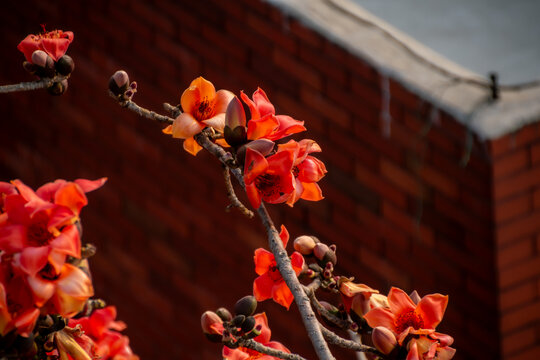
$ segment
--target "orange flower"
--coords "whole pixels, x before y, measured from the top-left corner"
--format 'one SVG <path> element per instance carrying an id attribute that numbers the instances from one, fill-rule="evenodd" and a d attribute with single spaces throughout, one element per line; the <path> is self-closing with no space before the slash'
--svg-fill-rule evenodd
<path id="1" fill-rule="evenodd" d="M 292 168 L 295 156 L 294 150 L 290 149 L 286 149 L 267 158 L 260 153 L 248 147 L 246 150 L 246 154 L 244 172 L 244 180 L 249 201 L 255 210 L 259 208 L 262 200 L 272 204 L 285 202 L 290 197 L 294 190 L 294 178 L 292 172 Z"/>
<path id="2" fill-rule="evenodd" d="M 65 54 L 70 44 L 73 40 L 74 34 L 70 31 L 54 30 L 49 32 L 45 32 L 41 34 L 35 35 L 31 34 L 21 41 L 17 47 L 24 55 L 27 61 L 31 63 L 32 53 L 37 50 L 45 51 L 54 61 L 56 61 Z"/>
<path id="3" fill-rule="evenodd" d="M 174 121 L 174 123 L 163 130 L 164 133 L 171 134 L 174 138 L 185 139 L 183 146 L 186 151 L 195 156 L 202 148 L 194 140 L 193 136 L 201 132 L 205 127 L 209 126 L 223 133 L 225 122 L 225 113 L 228 105 L 234 94 L 226 90 L 220 90 L 216 92 L 214 85 L 202 77 L 199 77 L 192 81 L 189 88 L 184 91 L 181 97 L 181 104 L 183 112 Z"/>
<path id="4" fill-rule="evenodd" d="M 392 287 L 388 295 L 388 301 L 389 309 L 380 307 L 375 308 L 369 311 L 364 317 L 372 328 L 379 326 L 385 327 L 393 331 L 398 337 L 398 341 L 400 345 L 409 333 L 416 334 L 423 334 L 431 332 L 442 320 L 448 301 L 448 296 L 444 296 L 440 294 L 433 294 L 425 296 L 416 305 L 411 299 L 403 290 Z"/>
<path id="5" fill-rule="evenodd" d="M 254 140 L 264 138 L 274 141 L 280 139 L 289 135 L 305 131 L 304 122 L 296 120 L 289 116 L 285 115 L 275 115 L 275 109 L 273 105 L 269 100 L 265 92 L 260 87 L 253 93 L 253 101 L 245 93 L 241 93 L 242 100 L 247 104 L 250 109 L 251 114 L 251 118 L 248 122 L 247 133 L 247 140 Z"/>
<path id="6" fill-rule="evenodd" d="M 450 346 L 453 342 L 453 338 L 448 335 L 435 332 L 431 332 L 431 333 L 414 338 L 410 340 L 407 346 L 409 351 L 406 360 L 448 360 L 452 359 L 456 352 L 456 350 Z"/>
<path id="7" fill-rule="evenodd" d="M 270 341 L 271 335 L 271 331 L 268 326 L 268 321 L 265 313 L 255 314 L 256 325 L 254 325 L 260 329 L 261 334 L 254 338 L 253 340 L 260 343 L 265 346 L 288 353 L 291 353 L 287 348 L 280 343 L 275 341 Z M 224 345 L 222 353 L 223 358 L 227 360 L 269 360 L 280 359 L 269 355 L 263 354 L 251 349 L 242 347 L 235 349 L 231 349 L 225 346 Z"/>
<path id="8" fill-rule="evenodd" d="M 277 268 L 277 264 L 274 255 L 265 249 L 260 248 L 255 251 L 254 261 L 256 274 L 261 275 L 253 282 L 253 293 L 258 302 L 271 298 L 279 304 L 289 309 L 290 305 L 294 299 L 294 297 L 284 280 L 281 274 Z M 293 269 L 297 275 L 302 271 L 304 260 L 300 253 L 294 252 L 291 256 L 291 262 Z M 289 234 L 285 227 L 283 225 L 279 234 L 285 248 L 289 239 Z"/>
<path id="9" fill-rule="evenodd" d="M 308 139 L 304 139 L 299 142 L 292 140 L 284 144 L 278 145 L 278 149 L 277 153 L 289 149 L 296 152 L 292 170 L 295 180 L 294 186 L 295 190 L 287 200 L 287 204 L 292 207 L 294 203 L 301 199 L 312 201 L 318 201 L 323 199 L 322 192 L 317 183 L 327 172 L 326 168 L 323 162 L 316 158 L 308 154 L 315 152 L 321 152 L 321 148 L 315 141 Z"/>

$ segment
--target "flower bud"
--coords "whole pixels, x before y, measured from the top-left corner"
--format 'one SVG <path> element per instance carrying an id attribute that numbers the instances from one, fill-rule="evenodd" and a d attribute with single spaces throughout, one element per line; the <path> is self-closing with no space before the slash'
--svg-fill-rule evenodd
<path id="1" fill-rule="evenodd" d="M 244 145 L 240 147 L 237 151 L 237 160 L 242 164 L 244 163 L 246 154 L 246 147 L 256 151 L 260 153 L 264 156 L 266 156 L 270 154 L 274 148 L 275 143 L 273 141 L 266 139 L 256 139 L 258 140 L 251 141 Z"/>
<path id="2" fill-rule="evenodd" d="M 230 321 L 232 320 L 232 316 L 231 314 L 226 308 L 222 307 L 216 310 L 216 314 L 219 316 L 222 321 Z"/>
<path id="3" fill-rule="evenodd" d="M 380 326 L 373 328 L 372 337 L 372 341 L 376 348 L 384 354 L 387 355 L 392 352 L 392 351 L 397 345 L 397 341 L 392 331 L 385 327 Z"/>
<path id="4" fill-rule="evenodd" d="M 246 128 L 246 118 L 243 106 L 239 99 L 235 96 L 229 103 L 227 109 L 226 108 L 225 120 L 224 137 L 228 144 L 235 147 L 241 145 L 247 141 Z"/>
<path id="5" fill-rule="evenodd" d="M 255 318 L 252 316 L 247 316 L 241 326 L 241 330 L 247 333 L 254 329 L 256 322 Z"/>
<path id="6" fill-rule="evenodd" d="M 72 336 L 68 334 L 64 331 L 59 331 L 55 333 L 55 338 L 58 352 L 61 359 L 68 359 L 67 355 L 69 355 L 72 359 L 77 360 L 92 360 L 92 358 L 77 342 Z"/>
<path id="7" fill-rule="evenodd" d="M 294 249 L 299 252 L 303 255 L 311 255 L 316 245 L 316 243 L 312 237 L 307 235 L 303 235 L 298 237 L 294 240 Z"/>
<path id="8" fill-rule="evenodd" d="M 337 262 L 337 258 L 334 251 L 331 250 L 326 244 L 322 243 L 317 243 L 314 248 L 313 251 L 314 256 L 318 259 L 318 263 L 322 266 L 326 266 L 326 263 L 331 262 L 334 266 Z"/>
<path id="9" fill-rule="evenodd" d="M 232 325 L 236 327 L 240 327 L 242 325 L 246 318 L 245 315 L 236 315 L 232 320 Z"/>
<path id="10" fill-rule="evenodd" d="M 44 68 L 50 68 L 55 65 L 51 57 L 44 51 L 42 50 L 37 50 L 32 53 L 31 60 L 31 62 L 35 65 Z"/>
<path id="11" fill-rule="evenodd" d="M 254 296 L 250 295 L 248 295 L 238 300 L 234 306 L 234 313 L 237 315 L 243 315 L 248 316 L 252 315 L 255 311 L 257 306 L 257 301 Z"/>
<path id="12" fill-rule="evenodd" d="M 54 82 L 51 86 L 47 88 L 47 91 L 52 95 L 57 96 L 61 95 L 67 91 L 68 85 L 68 81 L 65 79 L 60 82 Z"/>
<path id="13" fill-rule="evenodd" d="M 222 320 L 215 312 L 209 311 L 207 311 L 202 314 L 201 319 L 201 325 L 202 329 L 205 334 L 219 334 L 219 331 L 217 331 L 216 326 L 217 324 L 219 328 L 219 326 L 222 325 Z"/>
<path id="14" fill-rule="evenodd" d="M 61 75 L 67 76 L 67 75 L 71 74 L 75 67 L 73 59 L 69 56 L 67 55 L 63 55 L 55 64 L 55 68 L 57 72 Z"/>
<path id="15" fill-rule="evenodd" d="M 258 324 L 260 325 L 256 325 L 250 332 L 245 335 L 247 339 L 252 339 L 260 335 L 260 333 L 261 335 L 262 325 Z"/>
<path id="16" fill-rule="evenodd" d="M 37 66 L 28 61 L 24 61 L 23 63 L 23 67 L 28 73 L 33 74 L 37 71 Z"/>
<path id="17" fill-rule="evenodd" d="M 127 89 L 129 85 L 129 78 L 128 74 L 124 71 L 123 70 L 119 70 L 114 73 L 111 77 L 109 81 L 109 89 L 112 93 L 116 95 L 120 95 L 124 93 Z"/>

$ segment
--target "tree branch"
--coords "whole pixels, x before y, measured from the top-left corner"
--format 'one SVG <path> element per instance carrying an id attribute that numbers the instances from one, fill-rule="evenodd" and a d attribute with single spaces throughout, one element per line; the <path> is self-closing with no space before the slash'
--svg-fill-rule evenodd
<path id="1" fill-rule="evenodd" d="M 0 93 L 6 93 L 22 91 L 29 91 L 33 90 L 49 88 L 51 86 L 56 82 L 60 82 L 70 77 L 68 76 L 62 76 L 58 75 L 53 78 L 45 78 L 38 80 L 30 82 L 22 82 L 17 84 L 5 85 L 0 86 Z"/>
<path id="2" fill-rule="evenodd" d="M 297 354 L 287 353 L 283 351 L 266 346 L 262 344 L 251 339 L 242 339 L 242 338 L 238 340 L 239 346 L 248 348 L 259 352 L 265 354 L 287 360 L 306 360 L 306 359 Z"/>
<path id="3" fill-rule="evenodd" d="M 325 339 L 331 344 L 344 348 L 356 351 L 365 352 L 371 353 L 384 358 L 384 355 L 375 348 L 358 343 L 354 341 L 344 339 L 339 336 L 331 331 L 327 329 L 320 324 L 319 325 Z"/>
<path id="4" fill-rule="evenodd" d="M 307 286 L 303 286 L 304 290 L 310 300 L 312 304 L 319 314 L 337 326 L 342 329 L 349 329 L 352 321 L 345 320 L 338 317 L 332 314 L 323 307 L 319 302 L 315 295 L 315 292 Z M 320 284 L 320 279 L 319 282 Z"/>
<path id="5" fill-rule="evenodd" d="M 237 197 L 232 184 L 228 166 L 223 165 L 223 173 L 226 187 L 227 191 L 227 195 L 231 203 L 227 208 L 234 207 L 238 208 L 240 212 L 244 215 L 249 218 L 253 218 L 254 214 L 251 210 L 247 209 Z"/>
<path id="6" fill-rule="evenodd" d="M 162 115 L 139 106 L 134 102 L 130 100 L 124 101 L 119 99 L 119 97 L 115 95 L 109 90 L 109 95 L 113 98 L 119 102 L 120 106 L 124 107 L 136 113 L 140 116 L 156 121 L 163 123 L 170 124 L 174 123 L 174 119 L 164 115 Z"/>

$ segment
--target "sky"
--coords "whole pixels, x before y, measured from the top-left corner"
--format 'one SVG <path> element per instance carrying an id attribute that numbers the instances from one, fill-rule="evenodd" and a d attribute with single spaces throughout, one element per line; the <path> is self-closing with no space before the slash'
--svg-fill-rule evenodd
<path id="1" fill-rule="evenodd" d="M 540 0 L 369 0 L 351 0 L 359 5 L 430 48 L 468 69 L 484 76 L 493 71 L 498 72 L 500 83 L 505 84 L 519 83 L 540 79 L 540 22 L 538 18 L 540 14 Z"/>

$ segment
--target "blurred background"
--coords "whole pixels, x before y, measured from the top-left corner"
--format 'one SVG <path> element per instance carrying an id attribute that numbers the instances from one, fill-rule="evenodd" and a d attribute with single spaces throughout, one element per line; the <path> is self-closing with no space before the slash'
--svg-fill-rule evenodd
<path id="1" fill-rule="evenodd" d="M 330 171 L 320 183 L 326 199 L 316 203 L 301 201 L 292 209 L 284 205 L 269 206 L 276 225 L 285 224 L 293 237 L 309 233 L 338 248 L 337 274 L 352 275 L 359 281 L 386 293 L 392 285 L 424 295 L 437 292 L 450 295 L 450 303 L 439 331 L 455 336 L 456 359 L 538 359 L 540 343 L 540 132 L 536 122 L 497 139 L 482 141 L 449 114 L 434 108 L 431 102 L 389 77 L 390 98 L 385 98 L 378 69 L 270 3 L 259 0 L 226 1 L 120 0 L 114 1 L 4 1 L 0 21 L 2 54 L 0 84 L 33 80 L 21 67 L 24 57 L 15 47 L 27 34 L 41 32 L 41 28 L 71 30 L 76 34 L 68 52 L 77 64 L 65 95 L 56 98 L 42 91 L 1 95 L 0 180 L 20 179 L 34 188 L 58 178 L 68 179 L 109 177 L 106 186 L 89 195 L 89 206 L 82 211 L 83 240 L 97 245 L 98 253 L 91 260 L 96 296 L 118 307 L 119 319 L 126 321 L 133 350 L 143 359 L 218 359 L 222 348 L 205 340 L 198 323 L 202 312 L 223 306 L 231 308 L 237 299 L 251 293 L 254 277 L 253 250 L 267 245 L 262 225 L 234 211 L 226 213 L 227 200 L 219 161 L 202 152 L 194 158 L 182 150 L 181 142 L 161 133 L 161 126 L 119 107 L 106 91 L 110 75 L 122 68 L 139 84 L 134 100 L 140 105 L 162 113 L 162 102 L 179 103 L 181 94 L 194 78 L 202 75 L 218 88 L 251 94 L 259 86 L 265 90 L 278 112 L 305 121 L 308 132 L 302 135 L 317 141 L 324 151 L 319 155 Z M 258 307 L 268 313 L 273 339 L 308 358 L 314 358 L 294 304 L 289 312 L 269 300 Z M 392 116 L 391 132 L 384 131 L 380 118 L 384 104 Z M 337 358 L 351 358 L 352 353 L 336 351 Z"/>

